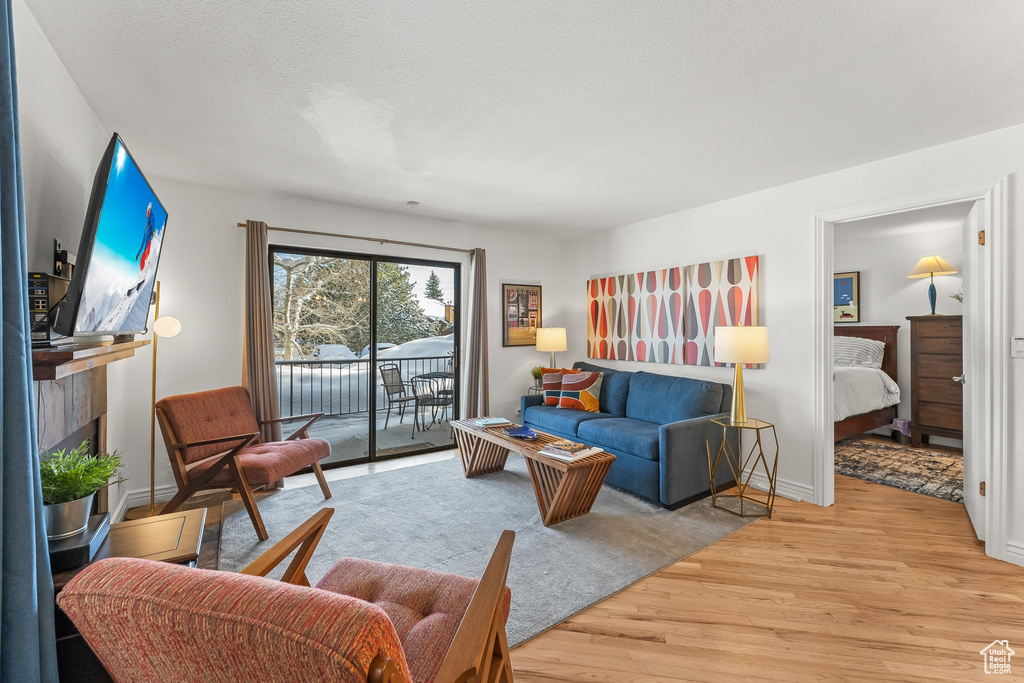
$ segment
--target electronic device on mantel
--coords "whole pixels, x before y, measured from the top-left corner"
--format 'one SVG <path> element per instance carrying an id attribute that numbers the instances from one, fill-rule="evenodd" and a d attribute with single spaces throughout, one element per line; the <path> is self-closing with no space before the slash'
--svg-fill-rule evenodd
<path id="1" fill-rule="evenodd" d="M 66 298 L 57 305 L 54 331 L 78 342 L 99 341 L 112 334 L 115 340 L 129 340 L 147 330 L 150 306 L 167 220 L 167 212 L 118 134 L 114 133 L 98 166 L 91 193 L 78 252 Z"/>

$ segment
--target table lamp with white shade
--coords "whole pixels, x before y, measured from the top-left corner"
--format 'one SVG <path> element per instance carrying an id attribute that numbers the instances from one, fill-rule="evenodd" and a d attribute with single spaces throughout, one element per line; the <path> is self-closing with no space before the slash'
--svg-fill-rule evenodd
<path id="1" fill-rule="evenodd" d="M 936 304 L 936 289 L 934 283 L 934 276 L 942 276 L 956 274 L 958 271 L 955 267 L 937 255 L 931 255 L 920 259 L 918 263 L 907 277 L 909 279 L 914 279 L 928 277 L 931 279 L 928 292 L 930 307 L 930 315 L 939 315 L 935 313 Z"/>
<path id="2" fill-rule="evenodd" d="M 555 361 L 555 353 L 559 351 L 563 351 L 567 350 L 566 328 L 538 328 L 536 332 L 536 347 L 537 351 L 550 352 L 550 368 L 557 368 Z"/>
<path id="3" fill-rule="evenodd" d="M 160 294 L 160 282 L 156 281 L 154 292 L 155 308 L 154 313 L 152 349 L 151 405 L 150 410 L 151 423 L 150 428 L 151 433 L 150 454 L 150 501 L 148 507 L 138 507 L 128 511 L 125 517 L 129 519 L 137 519 L 154 516 L 160 514 L 162 506 L 158 508 L 155 502 L 155 412 L 156 390 L 157 350 L 158 338 L 173 338 L 181 331 L 181 324 L 174 316 L 159 316 Z"/>
<path id="4" fill-rule="evenodd" d="M 763 326 L 737 326 L 715 327 L 715 336 L 714 359 L 718 362 L 735 364 L 735 372 L 730 420 L 734 424 L 742 424 L 747 421 L 742 374 L 742 366 L 746 363 L 769 363 L 769 349 L 767 328 Z"/>

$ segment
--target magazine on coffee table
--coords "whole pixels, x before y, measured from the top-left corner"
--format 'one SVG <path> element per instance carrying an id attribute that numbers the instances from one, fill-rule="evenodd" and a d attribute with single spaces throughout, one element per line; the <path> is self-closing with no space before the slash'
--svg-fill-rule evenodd
<path id="1" fill-rule="evenodd" d="M 565 461 L 573 461 L 596 453 L 603 452 L 601 448 L 588 446 L 584 444 L 565 440 L 559 440 L 546 445 L 538 452 L 543 455 Z"/>

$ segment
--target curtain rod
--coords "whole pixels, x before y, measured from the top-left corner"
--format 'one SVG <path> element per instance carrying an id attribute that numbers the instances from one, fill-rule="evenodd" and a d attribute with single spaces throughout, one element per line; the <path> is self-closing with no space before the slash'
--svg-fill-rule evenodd
<path id="1" fill-rule="evenodd" d="M 267 226 L 267 231 L 273 231 L 331 237 L 346 239 L 361 240 L 374 242 L 433 249 L 451 251 L 465 253 L 472 253 L 473 249 L 450 247 L 405 241 L 382 238 L 374 238 L 362 236 L 347 235 L 317 231 Z M 237 223 L 238 227 L 242 228 L 246 228 L 246 223 Z"/>

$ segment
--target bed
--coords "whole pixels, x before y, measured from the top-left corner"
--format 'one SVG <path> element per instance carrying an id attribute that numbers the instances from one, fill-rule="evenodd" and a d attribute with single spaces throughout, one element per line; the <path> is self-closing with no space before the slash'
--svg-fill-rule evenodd
<path id="1" fill-rule="evenodd" d="M 839 441 L 884 426 L 890 425 L 896 416 L 896 405 L 899 401 L 897 378 L 897 333 L 900 326 L 834 326 L 834 337 L 854 337 L 879 341 L 885 344 L 881 364 L 880 373 L 869 368 L 834 367 L 834 387 L 836 418 L 834 425 L 834 441 Z M 849 415 L 854 409 L 858 412 Z"/>

